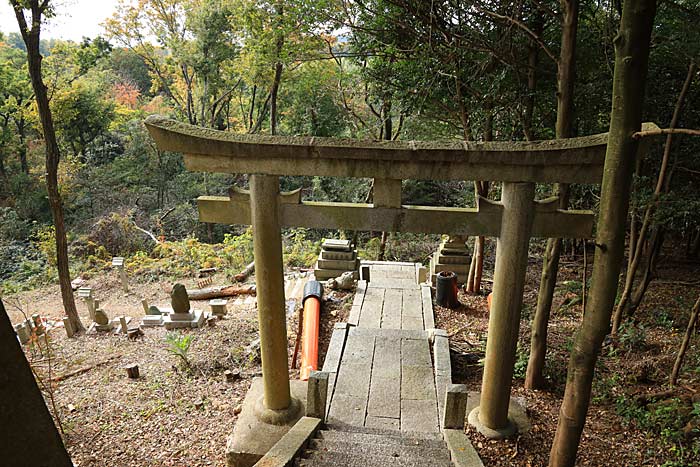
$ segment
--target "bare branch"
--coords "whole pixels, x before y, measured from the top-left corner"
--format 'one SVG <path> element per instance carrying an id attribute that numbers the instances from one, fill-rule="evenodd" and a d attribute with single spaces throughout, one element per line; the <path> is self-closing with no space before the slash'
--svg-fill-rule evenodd
<path id="1" fill-rule="evenodd" d="M 558 59 L 551 51 L 537 34 L 535 33 L 522 22 L 512 17 L 501 15 L 497 13 L 482 9 L 481 7 L 473 6 L 476 10 L 488 16 L 501 20 L 509 22 L 517 26 L 530 36 L 550 58 L 554 63 L 558 63 Z"/>
<path id="2" fill-rule="evenodd" d="M 640 139 L 645 137 L 662 135 L 681 134 L 689 135 L 694 136 L 700 136 L 700 129 L 671 128 L 667 128 L 663 129 L 659 129 L 636 132 L 631 136 L 635 139 Z"/>

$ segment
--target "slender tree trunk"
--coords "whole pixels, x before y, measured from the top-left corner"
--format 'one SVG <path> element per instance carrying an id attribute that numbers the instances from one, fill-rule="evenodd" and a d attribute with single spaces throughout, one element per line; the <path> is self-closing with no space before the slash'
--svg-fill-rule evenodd
<path id="1" fill-rule="evenodd" d="M 624 314 L 629 311 L 629 302 L 634 284 L 634 279 L 641 261 L 647 233 L 651 225 L 653 214 L 661 194 L 665 192 L 664 187 L 670 186 L 666 182 L 668 168 L 673 138 L 673 134 L 668 134 L 666 140 L 660 169 L 653 195 L 646 208 L 642 225 L 638 234 L 635 245 L 630 245 L 630 253 L 632 260 L 625 276 L 625 285 L 613 317 L 612 335 L 617 335 Z M 690 63 L 684 84 L 679 95 L 669 127 L 676 128 L 689 89 L 695 74 L 696 68 L 695 62 Z"/>
<path id="2" fill-rule="evenodd" d="M 533 120 L 535 101 L 535 96 L 537 85 L 537 69 L 540 47 L 534 41 L 530 41 L 528 48 L 527 95 L 525 101 L 525 108 L 523 116 L 523 132 L 526 140 L 531 141 L 536 139 L 533 129 Z M 542 35 L 544 28 L 544 19 L 539 9 L 533 22 L 533 31 L 538 37 Z"/>
<path id="3" fill-rule="evenodd" d="M 700 312 L 700 296 L 696 302 L 692 310 L 690 319 L 680 348 L 675 361 L 674 366 L 669 379 L 669 383 L 672 387 L 676 384 L 681 367 L 694 329 L 698 319 L 698 315 Z"/>
<path id="4" fill-rule="evenodd" d="M 695 235 L 692 246 L 690 252 L 690 257 L 697 257 L 700 253 L 700 228 Z"/>
<path id="5" fill-rule="evenodd" d="M 271 90 L 270 109 L 270 135 L 277 135 L 277 100 L 283 67 L 282 63 L 278 62 L 275 66 L 275 73 L 273 83 Z"/>
<path id="6" fill-rule="evenodd" d="M 4 164 L 3 156 L 0 153 L 0 177 L 3 181 L 7 180 L 7 173 Z M 4 193 L 1 190 L 0 193 Z M 6 185 L 5 183 L 2 185 Z"/>
<path id="7" fill-rule="evenodd" d="M 392 140 L 393 126 L 393 122 L 391 112 L 391 98 L 389 97 L 383 99 L 382 107 L 381 111 L 382 121 L 381 131 L 383 139 L 388 141 Z M 386 247 L 388 239 L 388 233 L 384 230 L 381 235 L 378 257 L 379 262 L 385 260 Z"/>
<path id="8" fill-rule="evenodd" d="M 645 261 L 645 267 L 642 277 L 632 293 L 629 301 L 628 310 L 628 315 L 632 316 L 640 305 L 651 281 L 656 277 L 656 268 L 665 237 L 664 228 L 658 227 L 651 233 L 648 250 Z"/>
<path id="9" fill-rule="evenodd" d="M 619 31 L 614 41 L 615 49 L 615 68 L 613 81 L 612 108 L 609 135 L 603 175 L 592 282 L 587 305 L 581 325 L 575 336 L 567 373 L 567 382 L 549 462 L 550 467 L 563 467 L 574 466 L 578 447 L 585 422 L 590 399 L 594 370 L 601 345 L 610 328 L 610 319 L 616 295 L 619 276 L 624 254 L 625 226 L 628 212 L 632 175 L 639 142 L 632 138 L 633 133 L 640 130 L 643 108 L 651 32 L 656 10 L 656 0 L 625 0 Z"/>
<path id="10" fill-rule="evenodd" d="M 466 291 L 475 294 L 479 294 L 482 279 L 483 269 L 483 262 L 485 247 L 485 237 L 480 236 L 475 238 L 473 254 L 466 285 Z M 484 127 L 484 141 L 493 141 L 493 126 L 494 120 L 493 103 L 491 99 L 488 99 L 485 105 L 485 109 L 487 114 Z M 474 181 L 475 191 L 475 197 L 488 197 L 490 181 Z"/>
<path id="11" fill-rule="evenodd" d="M 547 328 L 550 315 L 562 246 L 562 238 L 553 238 L 548 240 L 543 261 L 543 265 L 536 309 L 532 323 L 531 346 L 525 382 L 525 387 L 531 389 L 540 389 L 545 385 L 544 372 L 547 344 Z M 561 50 L 558 67 L 556 137 L 559 139 L 573 137 L 576 39 L 578 22 L 579 0 L 562 0 L 563 17 L 562 22 Z M 558 184 L 559 208 L 564 209 L 568 208 L 569 187 L 565 184 Z"/>
<path id="12" fill-rule="evenodd" d="M 278 25 L 277 24 L 276 55 L 277 61 L 275 65 L 275 69 L 273 81 L 270 93 L 270 135 L 277 135 L 277 121 L 278 123 L 277 107 L 278 93 L 281 81 L 283 69 L 283 64 L 281 61 L 281 56 L 284 43 L 284 37 L 281 31 L 281 26 L 283 14 L 283 7 L 281 2 L 277 2 L 275 9 Z"/>
<path id="13" fill-rule="evenodd" d="M 37 108 L 43 130 L 46 149 L 46 178 L 48 199 L 54 222 L 56 237 L 56 248 L 58 275 L 64 309 L 67 316 L 76 332 L 85 331 L 78 315 L 71 285 L 65 225 L 61 198 L 58 186 L 58 170 L 60 155 L 47 93 L 47 88 L 42 79 L 42 57 L 40 53 L 40 29 L 44 8 L 40 7 L 37 1 L 31 1 L 30 6 L 32 13 L 32 26 L 29 30 L 22 10 L 14 0 L 13 4 L 20 29 L 27 49 L 28 65 L 29 72 L 36 99 Z"/>
<path id="14" fill-rule="evenodd" d="M 24 174 L 29 174 L 29 169 L 27 157 L 26 134 L 26 125 L 25 118 L 22 116 L 17 124 L 18 133 L 19 137 L 19 155 L 21 170 Z"/>

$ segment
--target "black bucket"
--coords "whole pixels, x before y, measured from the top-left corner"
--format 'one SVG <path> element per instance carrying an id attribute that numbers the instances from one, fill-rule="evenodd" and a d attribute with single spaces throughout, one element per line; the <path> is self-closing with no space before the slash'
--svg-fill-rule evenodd
<path id="1" fill-rule="evenodd" d="M 458 295 L 457 274 L 451 271 L 444 271 L 436 274 L 436 301 L 439 306 L 450 308 L 456 308 L 461 305 L 458 300 Z"/>

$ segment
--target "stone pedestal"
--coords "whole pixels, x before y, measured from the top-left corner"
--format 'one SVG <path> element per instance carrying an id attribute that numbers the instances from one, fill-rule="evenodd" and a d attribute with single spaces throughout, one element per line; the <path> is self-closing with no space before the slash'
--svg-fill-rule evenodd
<path id="1" fill-rule="evenodd" d="M 142 326 L 146 327 L 155 326 L 163 326 L 164 322 L 164 317 L 160 314 L 156 315 L 150 314 L 142 317 Z"/>
<path id="2" fill-rule="evenodd" d="M 295 416 L 281 424 L 272 424 L 261 421 L 258 414 L 263 395 L 263 378 L 254 378 L 251 386 L 244 400 L 242 410 L 235 424 L 233 433 L 227 441 L 226 451 L 227 467 L 251 467 L 276 444 L 306 412 L 306 404 L 307 386 L 306 382 L 295 380 L 290 381 L 290 390 L 292 398 L 298 411 Z"/>
<path id="3" fill-rule="evenodd" d="M 28 327 L 27 323 L 26 322 L 14 325 L 14 329 L 18 337 L 21 344 L 26 344 L 30 340 L 31 332 L 31 327 Z"/>
<path id="4" fill-rule="evenodd" d="M 355 280 L 359 279 L 359 262 L 357 258 L 357 251 L 353 249 L 349 240 L 328 239 L 323 242 L 322 249 L 315 267 L 314 273 L 317 280 L 325 280 L 339 277 L 344 273 L 349 271 L 352 272 Z"/>
<path id="5" fill-rule="evenodd" d="M 209 301 L 210 310 L 212 314 L 218 318 L 223 318 L 227 313 L 227 299 L 213 299 Z"/>
<path id="6" fill-rule="evenodd" d="M 460 285 L 465 283 L 468 277 L 471 258 L 465 242 L 460 239 L 452 238 L 441 243 L 438 249 L 431 258 L 430 267 L 431 280 L 432 284 L 436 284 L 436 276 L 439 272 L 450 271 L 457 273 L 457 281 Z"/>
<path id="7" fill-rule="evenodd" d="M 202 310 L 192 309 L 187 313 L 175 313 L 172 308 L 168 309 L 160 309 L 165 314 L 162 318 L 164 327 L 168 330 L 187 328 L 197 328 L 202 327 L 206 320 L 206 315 Z"/>

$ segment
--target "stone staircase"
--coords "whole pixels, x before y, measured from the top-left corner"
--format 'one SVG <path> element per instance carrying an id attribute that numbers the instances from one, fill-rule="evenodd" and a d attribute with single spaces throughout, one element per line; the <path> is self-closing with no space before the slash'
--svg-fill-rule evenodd
<path id="1" fill-rule="evenodd" d="M 450 453 L 440 433 L 406 432 L 333 424 L 317 432 L 315 437 L 311 439 L 306 447 L 295 460 L 294 465 L 300 467 L 327 466 L 367 467 L 376 466 L 405 466 L 410 467 L 451 466 Z"/>

